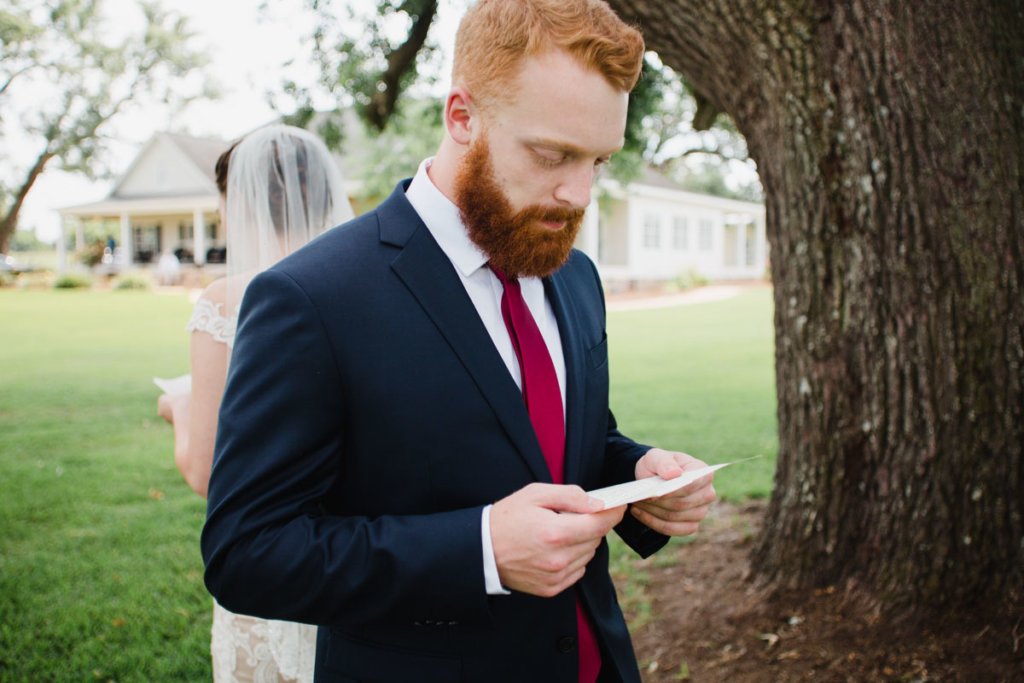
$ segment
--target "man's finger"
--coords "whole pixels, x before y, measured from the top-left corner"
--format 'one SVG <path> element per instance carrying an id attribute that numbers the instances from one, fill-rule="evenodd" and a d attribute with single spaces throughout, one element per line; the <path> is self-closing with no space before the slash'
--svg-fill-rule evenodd
<path id="1" fill-rule="evenodd" d="M 659 458 L 656 462 L 655 473 L 664 479 L 672 479 L 679 476 L 684 472 L 683 468 L 670 453 L 659 454 Z"/>
<path id="2" fill-rule="evenodd" d="M 598 540 L 603 537 L 620 521 L 625 511 L 625 505 L 584 515 L 580 514 L 559 516 L 557 525 L 553 527 L 554 533 L 560 535 L 553 538 L 561 545 L 574 545 L 591 542 Z"/>
<path id="3" fill-rule="evenodd" d="M 654 530 L 665 535 L 672 536 L 688 536 L 696 533 L 699 528 L 699 521 L 667 521 L 654 515 L 647 511 L 637 507 L 633 507 L 631 512 L 640 522 Z"/>
<path id="4" fill-rule="evenodd" d="M 540 484 L 530 484 L 525 490 L 534 504 L 558 512 L 572 512 L 582 514 L 588 514 L 604 510 L 604 503 L 596 498 L 591 498 L 580 486 L 570 485 Z"/>

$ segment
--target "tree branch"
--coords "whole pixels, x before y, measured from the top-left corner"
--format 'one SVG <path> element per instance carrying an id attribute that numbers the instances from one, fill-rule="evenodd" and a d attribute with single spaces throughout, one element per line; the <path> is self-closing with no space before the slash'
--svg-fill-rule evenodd
<path id="1" fill-rule="evenodd" d="M 6 252 L 9 241 L 16 228 L 21 208 L 29 191 L 40 175 L 49 161 L 54 155 L 50 148 L 50 141 L 48 140 L 47 145 L 37 158 L 27 173 L 26 179 L 17 191 L 13 203 L 0 222 L 0 252 Z"/>
<path id="2" fill-rule="evenodd" d="M 728 154 L 716 149 L 702 148 L 692 148 L 672 157 L 676 159 L 698 154 L 705 155 L 716 156 L 726 161 L 747 161 L 749 157 L 732 155 Z"/>
<path id="3" fill-rule="evenodd" d="M 405 43 L 387 54 L 387 68 L 377 81 L 381 87 L 374 92 L 364 112 L 368 122 L 380 131 L 384 130 L 393 111 L 402 87 L 401 81 L 404 75 L 415 66 L 416 57 L 425 43 L 429 29 L 437 10 L 437 0 L 425 0 L 422 9 L 414 19 Z"/>
<path id="4" fill-rule="evenodd" d="M 710 129 L 721 112 L 721 109 L 709 99 L 694 89 L 693 95 L 697 105 L 697 108 L 693 119 L 692 126 L 695 131 L 705 131 Z"/>
<path id="5" fill-rule="evenodd" d="M 8 88 L 13 80 L 17 77 L 33 68 L 33 67 L 37 65 L 30 64 L 18 70 L 17 70 L 9 76 L 5 83 L 0 87 L 0 95 L 2 95 Z"/>

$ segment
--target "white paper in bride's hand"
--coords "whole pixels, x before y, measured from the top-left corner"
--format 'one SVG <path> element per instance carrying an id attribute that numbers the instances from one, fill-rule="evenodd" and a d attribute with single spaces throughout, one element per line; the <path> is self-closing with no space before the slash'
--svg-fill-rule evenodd
<path id="1" fill-rule="evenodd" d="M 164 392 L 168 394 L 174 394 L 187 393 L 191 392 L 192 379 L 190 373 L 172 378 L 164 378 L 154 377 L 152 382 Z"/>
<path id="2" fill-rule="evenodd" d="M 664 479 L 658 476 L 650 477 L 590 491 L 588 495 L 603 501 L 606 508 L 610 508 L 668 494 L 673 492 L 707 475 L 733 463 L 723 463 L 704 467 L 699 469 L 686 471 L 678 477 L 673 479 Z"/>

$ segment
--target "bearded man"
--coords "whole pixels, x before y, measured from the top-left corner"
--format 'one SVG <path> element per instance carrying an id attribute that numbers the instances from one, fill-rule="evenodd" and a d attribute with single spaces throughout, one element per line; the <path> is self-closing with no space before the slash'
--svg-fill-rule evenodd
<path id="1" fill-rule="evenodd" d="M 218 601 L 233 612 L 319 624 L 316 680 L 422 682 L 639 681 L 637 663 L 609 573 L 606 534 L 613 529 L 644 557 L 664 545 L 668 536 L 693 534 L 715 496 L 709 476 L 664 498 L 608 509 L 584 491 L 650 476 L 673 477 L 704 464 L 685 454 L 641 446 L 620 433 L 608 405 L 608 366 L 604 301 L 596 268 L 573 247 L 598 169 L 622 146 L 629 92 L 639 76 L 644 41 L 600 0 L 480 0 L 463 18 L 457 36 L 453 80 L 444 108 L 446 134 L 437 153 L 375 210 L 331 231 L 251 281 L 243 304 L 223 403 L 202 543 L 207 585 Z"/>

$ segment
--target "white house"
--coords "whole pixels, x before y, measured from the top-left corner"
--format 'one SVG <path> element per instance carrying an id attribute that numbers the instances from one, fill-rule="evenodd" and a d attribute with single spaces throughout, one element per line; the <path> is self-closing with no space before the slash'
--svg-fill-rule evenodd
<path id="1" fill-rule="evenodd" d="M 648 168 L 640 178 L 624 186 L 614 181 L 603 181 L 578 241 L 580 248 L 595 259 L 604 281 L 629 286 L 671 281 L 690 273 L 712 280 L 738 280 L 763 278 L 768 264 L 768 252 L 765 227 L 765 210 L 763 204 L 685 191 L 672 181 Z"/>
<path id="2" fill-rule="evenodd" d="M 208 261 L 223 262 L 225 236 L 219 225 L 218 210 L 219 194 L 216 187 L 214 169 L 216 159 L 230 144 L 222 140 L 158 132 L 142 148 L 138 155 L 114 186 L 106 199 L 93 203 L 66 207 L 59 210 L 61 217 L 61 238 L 58 242 L 60 268 L 66 268 L 65 235 L 70 228 L 75 230 L 77 247 L 84 245 L 83 224 L 89 220 L 116 220 L 119 225 L 117 240 L 125 265 L 154 263 L 163 252 L 175 253 L 182 262 L 204 263 Z"/>
<path id="3" fill-rule="evenodd" d="M 691 273 L 713 280 L 763 278 L 767 265 L 764 205 L 689 192 L 648 168 L 640 178 L 624 186 L 614 181 L 602 181 L 588 212 L 576 245 L 595 260 L 605 282 L 615 287 L 641 286 L 673 280 Z M 74 228 L 77 246 L 84 243 L 82 225 L 89 220 L 118 221 L 121 258 L 126 265 L 155 263 L 162 253 L 175 253 L 183 263 L 223 263 L 225 236 L 217 218 L 218 196 L 214 175 L 215 160 L 229 145 L 226 141 L 159 132 L 146 144 L 104 201 L 61 209 L 62 238 L 59 242 L 61 269 L 66 265 L 64 232 Z"/>

